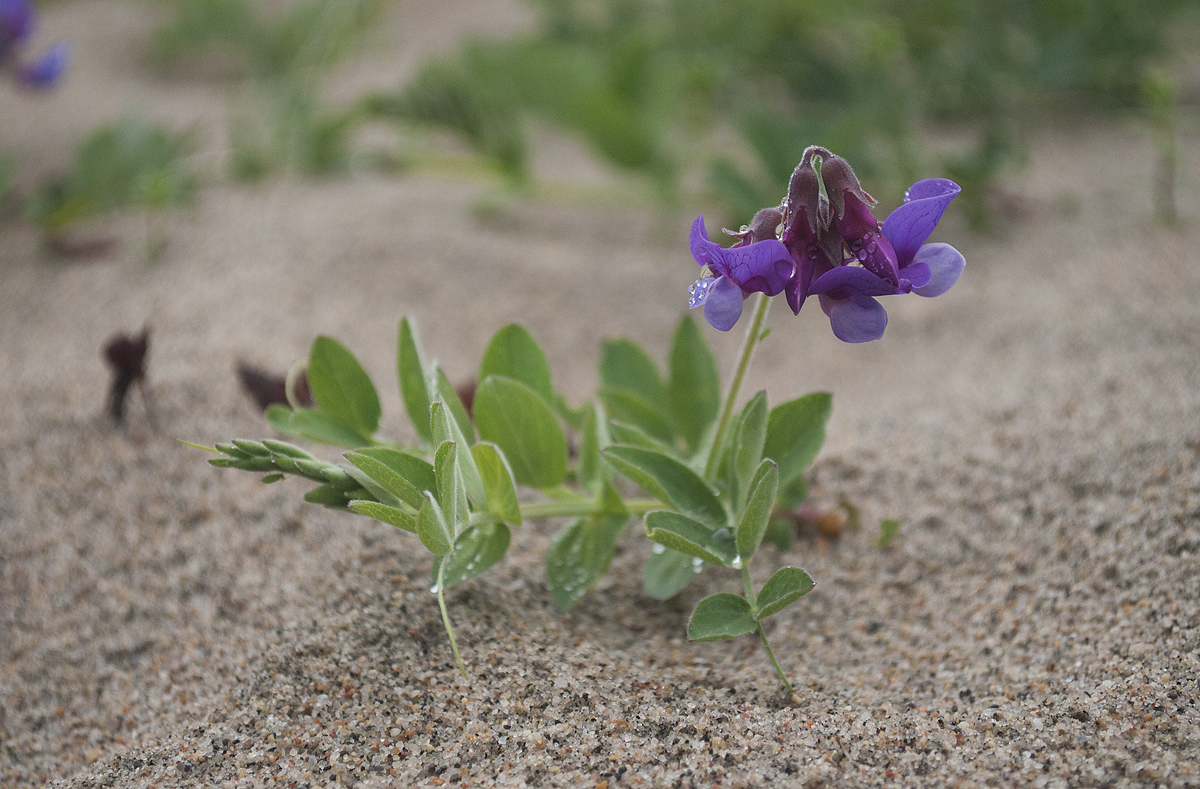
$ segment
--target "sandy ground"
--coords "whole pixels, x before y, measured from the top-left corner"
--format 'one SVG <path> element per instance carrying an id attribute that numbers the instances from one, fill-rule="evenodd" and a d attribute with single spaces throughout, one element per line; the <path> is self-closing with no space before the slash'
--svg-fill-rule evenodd
<path id="1" fill-rule="evenodd" d="M 358 354 L 383 390 L 386 431 L 405 436 L 392 365 L 397 320 L 415 315 L 429 350 L 456 379 L 467 379 L 490 333 L 510 320 L 524 321 L 547 348 L 560 387 L 577 400 L 593 388 L 599 339 L 629 334 L 661 357 L 695 271 L 684 241 L 690 217 L 626 209 L 518 202 L 482 219 L 471 209 L 487 186 L 426 176 L 363 175 L 320 182 L 281 179 L 256 189 L 210 182 L 195 208 L 172 218 L 167 256 L 152 266 L 142 260 L 136 217 L 113 221 L 123 245 L 106 261 L 81 265 L 44 257 L 30 228 L 9 221 L 0 230 L 0 786 L 652 786 L 861 785 L 1200 786 L 1200 180 L 1200 135 L 1185 127 L 1180 229 L 1164 230 L 1149 221 L 1151 150 L 1141 127 L 1047 129 L 1033 143 L 1030 166 L 1014 181 L 1032 217 L 996 239 L 970 236 L 952 214 L 938 233 L 967 253 L 967 274 L 939 300 L 892 299 L 886 339 L 856 348 L 836 342 L 819 312 L 777 310 L 751 380 L 777 401 L 819 388 L 836 393 L 828 443 L 812 474 L 818 502 L 853 501 L 867 525 L 836 543 L 809 540 L 762 558 L 761 575 L 787 563 L 806 568 L 819 584 L 812 594 L 772 620 L 771 639 L 798 688 L 791 700 L 752 639 L 691 646 L 682 635 L 690 608 L 705 594 L 738 588 L 736 578 L 712 572 L 665 605 L 639 594 L 646 540 L 628 534 L 608 577 L 571 613 L 557 611 L 544 585 L 542 558 L 557 523 L 527 523 L 503 563 L 449 595 L 471 681 L 459 683 L 428 584 L 430 559 L 410 534 L 299 502 L 304 486 L 213 469 L 176 438 L 208 442 L 269 434 L 232 375 L 239 358 L 283 371 L 319 332 L 337 336 Z M 137 3 L 79 2 L 51 7 L 43 36 L 72 38 L 78 57 L 61 91 L 38 101 L 0 89 L 0 146 L 37 172 L 68 154 L 77 135 L 131 105 L 221 138 L 228 86 L 155 76 L 139 65 L 136 46 L 152 26 Z M 450 16 L 397 12 L 387 29 L 403 47 L 371 51 L 344 76 L 356 88 L 398 80 L 424 50 L 449 45 L 464 29 L 504 30 L 521 24 L 520 7 L 458 2 Z M 135 395 L 127 429 L 115 428 L 103 412 L 108 376 L 99 355 L 106 337 L 151 325 L 152 422 Z M 880 518 L 902 518 L 900 537 L 885 551 L 871 545 Z M 713 338 L 729 364 L 732 338 Z"/>

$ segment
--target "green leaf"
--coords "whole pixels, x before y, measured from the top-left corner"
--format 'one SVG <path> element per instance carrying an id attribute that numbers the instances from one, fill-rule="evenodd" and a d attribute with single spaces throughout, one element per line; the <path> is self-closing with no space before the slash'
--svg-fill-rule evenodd
<path id="1" fill-rule="evenodd" d="M 260 442 L 243 439 L 233 439 L 231 443 L 236 447 L 249 456 L 264 457 L 269 457 L 272 453 Z"/>
<path id="2" fill-rule="evenodd" d="M 475 431 L 470 417 L 457 392 L 446 377 L 443 371 L 435 364 L 433 368 L 437 386 L 437 393 L 436 398 L 441 400 L 447 406 L 468 446 L 475 444 Z"/>
<path id="3" fill-rule="evenodd" d="M 625 445 L 614 445 L 605 449 L 603 453 L 613 467 L 639 485 L 649 493 L 664 502 L 670 504 L 681 512 L 715 529 L 728 526 L 728 516 L 721 503 L 705 482 L 690 468 L 674 458 L 654 450 Z"/>
<path id="4" fill-rule="evenodd" d="M 309 385 L 313 396 L 321 411 L 339 418 L 361 435 L 369 439 L 377 430 L 381 413 L 378 396 L 370 378 L 354 356 L 334 339 L 320 335 L 314 340 L 310 352 L 308 366 Z"/>
<path id="5" fill-rule="evenodd" d="M 776 571 L 768 580 L 757 595 L 757 619 L 761 620 L 778 612 L 795 602 L 814 588 L 815 584 L 805 571 L 792 567 L 785 567 Z"/>
<path id="6" fill-rule="evenodd" d="M 280 455 L 297 459 L 316 459 L 311 454 L 301 448 L 285 442 L 269 439 L 263 439 L 260 443 L 274 455 Z"/>
<path id="7" fill-rule="evenodd" d="M 674 335 L 669 356 L 668 397 L 674 422 L 688 447 L 693 452 L 700 447 L 705 432 L 717 418 L 721 402 L 720 381 L 714 354 L 692 315 L 685 315 L 679 324 Z"/>
<path id="8" fill-rule="evenodd" d="M 637 426 L 616 420 L 610 420 L 609 427 L 614 443 L 631 445 L 669 455 L 674 454 L 674 449 L 667 444 L 650 436 Z"/>
<path id="9" fill-rule="evenodd" d="M 319 504 L 336 509 L 345 509 L 347 504 L 347 500 L 342 490 L 328 484 L 323 484 L 305 494 L 304 501 Z"/>
<path id="10" fill-rule="evenodd" d="M 338 417 L 328 412 L 311 409 L 300 409 L 291 411 L 281 406 L 282 411 L 273 411 L 274 405 L 268 411 L 267 417 L 272 426 L 284 434 L 342 448 L 355 449 L 370 445 L 372 440 Z M 277 420 L 284 414 L 288 415 L 286 423 L 282 424 Z"/>
<path id="11" fill-rule="evenodd" d="M 416 518 L 410 513 L 400 508 L 369 500 L 354 500 L 349 502 L 349 508 L 356 513 L 364 515 L 409 532 L 416 532 Z"/>
<path id="12" fill-rule="evenodd" d="M 416 519 L 416 532 L 423 545 L 436 556 L 442 556 L 451 551 L 454 541 L 454 534 L 452 528 L 447 522 L 432 492 L 426 492 L 425 499 Z"/>
<path id="13" fill-rule="evenodd" d="M 729 639 L 752 632 L 757 628 L 757 621 L 752 612 L 750 604 L 743 597 L 730 593 L 720 593 L 704 598 L 699 602 L 690 619 L 688 626 L 688 639 L 692 641 L 712 641 Z"/>
<path id="14" fill-rule="evenodd" d="M 415 509 L 419 509 L 424 499 L 424 491 L 435 489 L 436 481 L 433 466 L 424 460 L 395 449 L 384 447 L 374 447 L 347 454 L 346 459 L 392 495 Z"/>
<path id="15" fill-rule="evenodd" d="M 802 474 L 818 453 L 825 439 L 825 427 L 831 413 L 832 399 L 828 393 L 814 393 L 779 405 L 772 409 L 768 418 L 767 435 L 763 456 L 774 459 L 779 465 L 781 488 L 787 488 L 794 478 Z"/>
<path id="16" fill-rule="evenodd" d="M 585 408 L 585 417 L 582 429 L 578 468 L 579 481 L 586 488 L 594 492 L 599 490 L 610 474 L 608 466 L 604 464 L 601 451 L 612 443 L 608 428 L 607 414 L 601 404 L 588 404 Z"/>
<path id="17" fill-rule="evenodd" d="M 769 523 L 776 496 L 778 484 L 778 469 L 776 463 L 769 459 L 764 459 L 758 469 L 751 484 L 747 504 L 736 531 L 736 542 L 738 554 L 744 563 L 748 562 L 757 551 Z"/>
<path id="18" fill-rule="evenodd" d="M 433 399 L 429 390 L 425 364 L 423 360 L 415 324 L 407 317 L 400 322 L 398 333 L 397 367 L 400 390 L 405 409 L 416 433 L 424 442 L 432 442 L 433 438 L 429 423 L 430 405 Z"/>
<path id="19" fill-rule="evenodd" d="M 557 534 L 546 554 L 546 580 L 556 603 L 563 610 L 571 608 L 606 572 L 614 556 L 618 540 L 630 521 L 626 514 L 574 519 Z"/>
<path id="20" fill-rule="evenodd" d="M 763 458 L 768 412 L 766 392 L 760 390 L 746 405 L 739 420 L 736 439 L 733 445 L 734 471 L 735 508 L 740 508 L 744 503 L 750 487 L 751 481 Z"/>
<path id="21" fill-rule="evenodd" d="M 666 600 L 676 595 L 689 584 L 708 566 L 705 562 L 656 543 L 643 568 L 643 590 L 646 595 L 659 600 Z"/>
<path id="22" fill-rule="evenodd" d="M 657 543 L 703 561 L 728 567 L 732 566 L 734 557 L 731 543 L 722 544 L 714 538 L 714 531 L 704 524 L 679 513 L 665 510 L 648 512 L 645 518 L 645 530 L 648 538 Z"/>
<path id="23" fill-rule="evenodd" d="M 285 475 L 281 473 L 276 473 L 272 474 L 265 475 L 260 481 L 265 484 L 272 484 L 281 480 L 284 479 Z"/>
<path id="24" fill-rule="evenodd" d="M 435 557 L 433 565 L 433 576 L 435 584 L 441 564 L 445 563 L 443 582 L 448 589 L 485 571 L 502 559 L 509 547 L 511 538 L 509 527 L 502 523 L 480 524 L 468 529 L 459 537 L 451 551 L 447 555 Z"/>
<path id="25" fill-rule="evenodd" d="M 498 445 L 507 459 L 518 482 L 533 488 L 546 489 L 558 486 L 565 479 L 567 468 L 567 450 L 566 437 L 551 408 L 537 392 L 519 381 L 493 375 L 486 378 L 479 384 L 474 405 L 476 423 L 481 437 Z"/>
<path id="26" fill-rule="evenodd" d="M 478 376 L 481 381 L 491 375 L 497 375 L 521 382 L 539 394 L 548 404 L 554 401 L 550 367 L 542 350 L 534 338 L 523 326 L 513 323 L 502 328 L 493 335 L 483 355 Z"/>
<path id="27" fill-rule="evenodd" d="M 459 532 L 459 524 L 468 520 L 467 494 L 458 460 L 457 444 L 452 441 L 445 441 L 438 446 L 435 454 L 434 467 L 435 471 L 437 499 L 446 522 L 456 537 Z"/>
<path id="28" fill-rule="evenodd" d="M 599 389 L 598 396 L 612 414 L 614 419 L 634 424 L 648 434 L 668 445 L 673 444 L 674 432 L 669 420 L 661 410 L 639 393 L 629 389 L 606 387 Z"/>
<path id="29" fill-rule="evenodd" d="M 476 444 L 470 450 L 480 475 L 486 498 L 488 510 L 503 520 L 515 526 L 521 525 L 522 518 L 512 473 L 501 451 L 493 444 L 484 442 Z"/>
<path id="30" fill-rule="evenodd" d="M 667 392 L 656 364 L 643 348 L 630 340 L 621 338 L 604 342 L 601 350 L 600 373 L 601 386 L 605 388 L 632 391 L 665 415 L 667 411 Z"/>
<path id="31" fill-rule="evenodd" d="M 430 422 L 434 442 L 439 445 L 449 440 L 459 446 L 468 447 L 469 443 L 459 428 L 457 420 L 453 418 L 450 408 L 440 400 L 435 400 L 430 407 Z M 481 478 L 473 457 L 468 450 L 457 454 L 457 462 L 468 496 L 475 502 L 478 509 L 483 509 L 487 506 L 486 495 Z"/>

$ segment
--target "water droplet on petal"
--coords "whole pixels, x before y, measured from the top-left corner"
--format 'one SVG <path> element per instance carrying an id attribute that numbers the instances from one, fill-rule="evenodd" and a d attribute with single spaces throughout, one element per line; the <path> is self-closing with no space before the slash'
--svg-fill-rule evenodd
<path id="1" fill-rule="evenodd" d="M 878 249 L 878 245 L 876 241 L 871 241 L 866 248 L 869 253 L 874 253 Z"/>

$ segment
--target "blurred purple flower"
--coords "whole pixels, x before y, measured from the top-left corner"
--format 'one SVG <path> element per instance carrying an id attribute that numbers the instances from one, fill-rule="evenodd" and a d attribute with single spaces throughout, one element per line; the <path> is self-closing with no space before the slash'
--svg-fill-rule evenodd
<path id="1" fill-rule="evenodd" d="M 857 343 L 880 339 L 887 325 L 887 313 L 874 297 L 914 292 L 927 298 L 942 295 L 957 281 L 964 269 L 965 259 L 956 249 L 945 243 L 925 243 L 950 203 L 961 190 L 957 184 L 946 179 L 929 179 L 915 183 L 906 194 L 904 203 L 872 230 L 861 209 L 855 203 L 865 207 L 861 200 L 847 198 L 847 215 L 854 215 L 850 222 L 839 222 L 839 232 L 845 227 L 861 234 L 845 240 L 850 253 L 845 265 L 837 266 L 816 277 L 806 293 L 819 296 L 822 308 L 829 317 L 835 336 L 847 342 Z"/>
<path id="2" fill-rule="evenodd" d="M 709 240 L 701 215 L 692 225 L 689 239 L 692 254 L 697 263 L 712 272 L 694 283 L 690 289 L 689 308 L 703 306 L 705 319 L 715 328 L 725 332 L 733 327 L 741 316 L 744 300 L 750 293 L 761 292 L 770 297 L 782 292 L 794 275 L 795 267 L 791 254 L 779 240 L 772 238 L 744 243 L 748 237 L 743 235 L 742 242 L 729 249 Z"/>
<path id="3" fill-rule="evenodd" d="M 35 29 L 36 23 L 32 7 L 28 0 L 0 0 L 0 70 L 11 69 L 20 85 L 32 89 L 44 89 L 54 85 L 65 69 L 69 56 L 68 46 L 62 42 L 56 44 L 38 58 L 25 62 L 18 61 L 18 50 L 25 45 Z"/>

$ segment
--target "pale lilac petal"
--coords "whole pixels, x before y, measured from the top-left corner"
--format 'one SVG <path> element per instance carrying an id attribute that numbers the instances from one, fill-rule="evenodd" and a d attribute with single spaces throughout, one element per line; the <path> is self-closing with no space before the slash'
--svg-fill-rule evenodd
<path id="1" fill-rule="evenodd" d="M 933 231 L 948 206 L 961 189 L 956 183 L 947 179 L 926 179 L 913 184 L 906 194 L 905 202 L 888 216 L 883 225 L 883 233 L 890 240 L 895 251 L 900 268 L 906 267 Z"/>
<path id="2" fill-rule="evenodd" d="M 887 315 L 885 309 L 874 299 L 863 295 L 840 300 L 833 300 L 822 296 L 822 305 L 829 316 L 832 330 L 837 338 L 848 343 L 859 343 L 877 340 L 883 336 L 887 323 Z"/>
<path id="3" fill-rule="evenodd" d="M 895 285 L 862 268 L 854 266 L 839 266 L 817 278 L 809 288 L 809 294 L 826 294 L 836 300 L 848 298 L 852 293 L 866 297 L 897 294 L 901 292 Z"/>
<path id="4" fill-rule="evenodd" d="M 739 286 L 727 277 L 719 277 L 708 290 L 707 297 L 704 302 L 704 315 L 709 324 L 719 331 L 729 331 L 737 322 L 741 315 L 743 308 L 743 294 Z"/>
<path id="5" fill-rule="evenodd" d="M 913 292 L 926 297 L 934 297 L 943 294 L 957 282 L 965 267 L 965 258 L 957 249 L 946 243 L 933 243 L 924 245 L 918 250 L 914 259 L 914 264 L 922 263 L 928 266 L 931 272 L 931 279 L 927 285 L 913 288 Z"/>
<path id="6" fill-rule="evenodd" d="M 689 309 L 694 309 L 704 304 L 711 288 L 718 278 L 710 276 L 696 281 L 693 285 L 689 287 Z"/>

